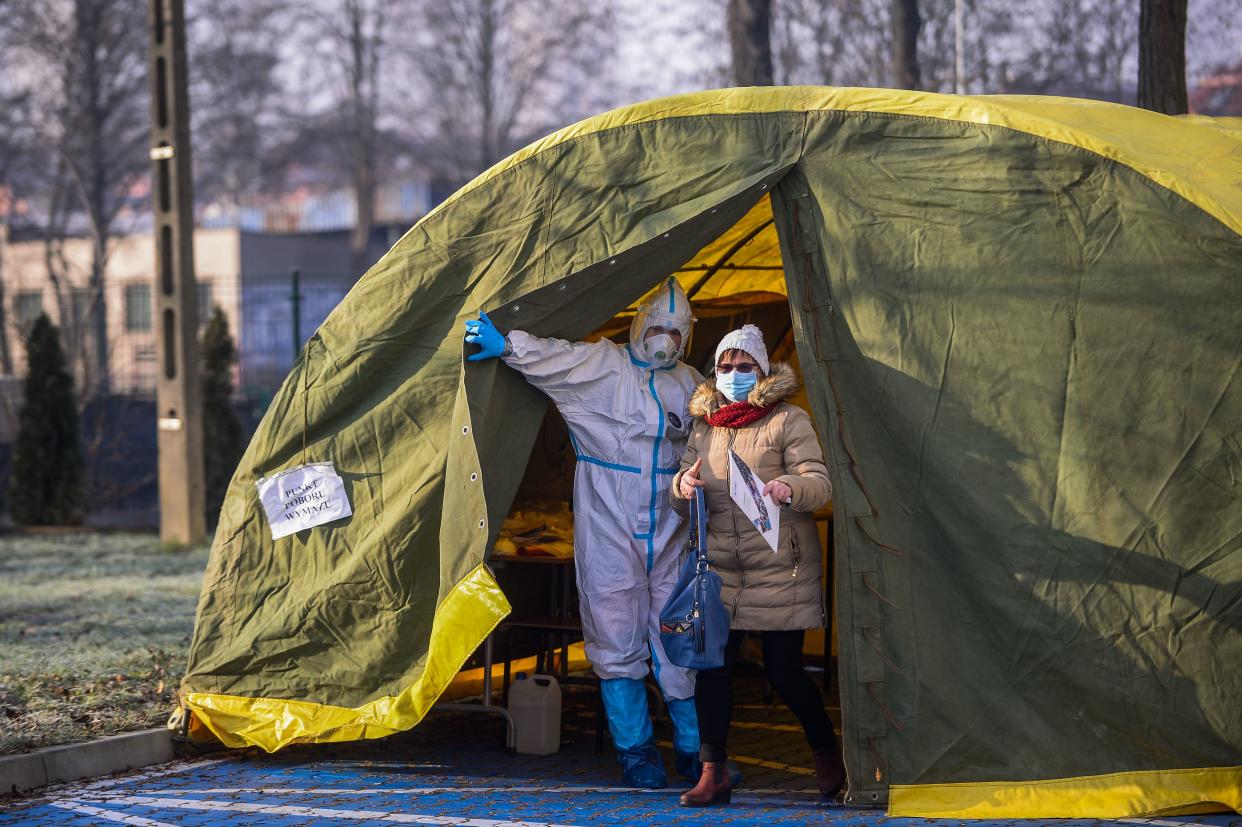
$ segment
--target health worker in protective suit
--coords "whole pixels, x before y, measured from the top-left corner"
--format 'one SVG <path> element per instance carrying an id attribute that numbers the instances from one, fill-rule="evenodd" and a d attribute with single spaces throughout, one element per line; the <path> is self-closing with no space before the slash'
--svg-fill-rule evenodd
<path id="1" fill-rule="evenodd" d="M 580 344 L 511 330 L 506 337 L 483 315 L 466 322 L 466 342 L 481 348 L 469 361 L 499 357 L 552 399 L 568 426 L 577 461 L 574 485 L 575 556 L 585 650 L 601 683 L 602 698 L 626 782 L 634 786 L 658 788 L 666 784 L 665 768 L 655 742 L 643 680 L 651 667 L 665 697 L 675 731 L 676 769 L 691 779 L 698 768 L 699 738 L 694 699 L 694 672 L 669 663 L 660 642 L 657 618 L 676 580 L 680 553 L 686 542 L 686 528 L 671 509 L 668 485 L 677 471 L 690 426 L 689 399 L 703 377 L 679 360 L 688 346 L 693 319 L 687 295 L 671 276 L 634 317 L 627 347 L 605 340 Z"/>

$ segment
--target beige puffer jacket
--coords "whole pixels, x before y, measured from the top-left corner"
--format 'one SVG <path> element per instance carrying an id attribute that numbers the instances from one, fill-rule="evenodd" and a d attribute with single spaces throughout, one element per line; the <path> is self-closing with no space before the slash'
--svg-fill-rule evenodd
<path id="1" fill-rule="evenodd" d="M 788 364 L 773 364 L 771 375 L 759 380 L 747 400 L 760 407 L 780 401 L 767 417 L 738 429 L 714 428 L 703 418 L 727 402 L 709 379 L 698 387 L 688 407 L 695 420 L 671 493 L 674 507 L 682 515 L 688 514 L 688 502 L 680 494 L 681 475 L 702 456 L 700 472 L 709 513 L 708 560 L 723 580 L 722 598 L 731 615 L 731 628 L 743 630 L 784 630 L 817 628 L 825 625 L 820 541 L 812 513 L 830 500 L 832 490 L 821 448 L 810 417 L 805 411 L 784 401 L 798 390 L 798 379 Z M 775 553 L 732 500 L 728 488 L 728 451 L 730 446 L 764 482 L 778 479 L 791 486 L 793 503 L 780 511 L 779 550 Z"/>

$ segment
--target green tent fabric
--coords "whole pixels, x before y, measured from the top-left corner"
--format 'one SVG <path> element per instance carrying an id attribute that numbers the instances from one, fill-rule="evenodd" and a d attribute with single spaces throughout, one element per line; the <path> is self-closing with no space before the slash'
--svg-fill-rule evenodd
<path id="1" fill-rule="evenodd" d="M 719 91 L 651 102 L 590 119 L 536 143 L 481 176 L 416 225 L 365 275 L 309 341 L 256 433 L 229 489 L 205 581 L 182 697 L 197 721 L 230 746 L 376 737 L 415 725 L 508 608 L 484 560 L 512 499 L 547 401 L 503 364 L 463 362 L 462 322 L 483 308 L 502 327 L 575 340 L 599 328 L 671 273 L 712 300 L 787 293 L 806 390 L 833 469 L 840 686 L 851 800 L 887 804 L 891 814 L 959 816 L 1112 816 L 1242 808 L 1242 506 L 1242 326 L 1242 148 L 1235 129 L 1106 104 L 1050 98 L 966 98 L 900 91 L 800 87 Z M 305 462 L 332 461 L 346 482 L 354 516 L 273 542 L 256 494 L 256 479 Z"/>

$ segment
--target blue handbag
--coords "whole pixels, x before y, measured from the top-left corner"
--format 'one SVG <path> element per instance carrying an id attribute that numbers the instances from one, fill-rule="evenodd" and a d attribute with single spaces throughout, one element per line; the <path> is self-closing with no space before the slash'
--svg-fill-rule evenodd
<path id="1" fill-rule="evenodd" d="M 725 649 L 730 629 L 730 619 L 721 599 L 722 578 L 709 568 L 707 556 L 707 515 L 702 488 L 696 488 L 694 498 L 690 500 L 690 517 L 688 554 L 672 592 L 660 613 L 660 637 L 669 662 L 685 668 L 700 670 L 723 666 Z"/>

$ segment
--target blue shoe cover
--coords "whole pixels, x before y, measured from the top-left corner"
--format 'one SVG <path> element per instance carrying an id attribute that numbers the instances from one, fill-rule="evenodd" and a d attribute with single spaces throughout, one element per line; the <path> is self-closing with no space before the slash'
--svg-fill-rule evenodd
<path id="1" fill-rule="evenodd" d="M 700 740 L 695 703 L 693 697 L 684 699 L 670 699 L 666 701 L 667 710 L 673 726 L 673 742 L 675 750 L 679 753 L 689 753 L 697 756 L 700 748 Z"/>
<path id="2" fill-rule="evenodd" d="M 653 742 L 630 749 L 618 749 L 618 760 L 622 767 L 625 783 L 630 786 L 651 789 L 660 789 L 666 786 L 667 778 L 659 752 Z"/>
<path id="3" fill-rule="evenodd" d="M 652 722 L 649 714 L 646 691 L 642 680 L 628 678 L 601 679 L 600 688 L 609 727 L 618 753 L 639 750 L 654 742 Z"/>
<path id="4" fill-rule="evenodd" d="M 667 708 L 674 730 L 675 767 L 677 772 L 684 777 L 695 782 L 699 780 L 702 766 L 699 755 L 700 741 L 695 703 L 693 697 L 684 699 L 667 699 Z"/>

